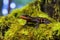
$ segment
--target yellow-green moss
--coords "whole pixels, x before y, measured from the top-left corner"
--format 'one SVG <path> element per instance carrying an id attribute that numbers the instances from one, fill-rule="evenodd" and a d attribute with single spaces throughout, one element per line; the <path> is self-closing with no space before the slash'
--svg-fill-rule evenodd
<path id="1" fill-rule="evenodd" d="M 47 13 L 42 12 L 40 8 L 40 3 L 41 1 L 35 1 L 25 6 L 20 9 L 21 8 L 15 9 L 9 14 L 9 15 L 1 17 L 0 22 L 0 27 L 1 29 L 0 30 L 6 29 L 4 28 L 9 27 L 9 29 L 7 30 L 5 30 L 5 32 L 4 36 L 0 37 L 3 38 L 1 37 L 5 38 L 1 40 L 55 40 L 56 35 L 58 40 L 59 38 L 60 32 L 59 28 L 60 30 L 60 22 L 58 22 L 54 19 L 50 17 Z M 32 26 L 27 26 L 29 25 L 25 26 L 24 25 L 26 24 L 26 20 L 20 19 L 19 16 L 23 15 L 21 14 L 26 14 L 32 17 L 40 17 L 45 18 L 51 21 L 53 23 L 47 24 L 40 24 L 38 28 L 36 28 Z M 35 3 L 37 2 L 37 4 Z M 0 32 L 1 34 L 1 31 Z M 56 32 L 57 32 L 57 33 L 56 34 Z M 0 36 L 1 36 L 1 35 L 0 34 Z M 54 36 L 53 37 L 53 35 L 54 35 Z"/>

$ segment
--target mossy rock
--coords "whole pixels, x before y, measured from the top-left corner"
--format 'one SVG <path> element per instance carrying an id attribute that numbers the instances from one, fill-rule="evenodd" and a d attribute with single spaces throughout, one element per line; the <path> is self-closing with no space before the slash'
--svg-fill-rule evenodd
<path id="1" fill-rule="evenodd" d="M 40 8 L 41 8 L 40 5 L 41 1 L 39 0 L 40 1 L 35 1 L 29 4 L 28 4 L 25 6 L 21 8 L 15 9 L 9 14 L 6 16 L 1 17 L 0 22 L 0 27 L 1 29 L 0 30 L 5 30 L 4 31 L 4 36 L 3 36 L 0 34 L 0 38 L 2 38 L 2 40 L 60 40 L 60 29 L 59 31 L 60 27 L 60 22 L 58 22 L 53 18 L 50 17 L 47 13 L 43 12 L 42 12 Z M 24 14 L 28 15 L 32 17 L 40 17 L 45 18 L 51 21 L 51 23 L 49 24 L 39 24 L 39 28 L 38 26 L 37 28 L 32 25 L 33 26 L 27 26 L 29 25 L 25 26 L 26 22 L 26 20 L 19 18 L 22 14 Z M 3 32 L 0 31 L 1 34 Z M 8 29 L 5 28 L 8 27 Z"/>

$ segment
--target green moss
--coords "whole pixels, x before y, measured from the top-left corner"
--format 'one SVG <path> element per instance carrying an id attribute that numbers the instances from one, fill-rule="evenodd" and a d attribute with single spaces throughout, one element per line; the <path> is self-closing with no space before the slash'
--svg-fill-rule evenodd
<path id="1" fill-rule="evenodd" d="M 4 37 L 2 38 L 5 38 L 1 40 L 51 40 L 60 39 L 59 36 L 60 38 L 60 29 L 59 31 L 60 27 L 60 22 L 58 22 L 53 18 L 48 15 L 49 14 L 42 11 L 41 11 L 40 7 L 41 9 L 40 5 L 41 1 L 39 0 L 40 1 L 35 1 L 25 6 L 20 9 L 21 8 L 15 9 L 14 9 L 9 15 L 1 17 L 0 22 L 0 30 L 4 30 L 4 36 L 2 36 L 2 31 L 0 31 L 0 38 Z M 22 15 L 22 14 L 26 14 L 32 17 L 40 17 L 45 18 L 51 21 L 51 23 L 49 24 L 40 24 L 38 28 L 37 26 L 37 28 L 32 25 L 33 26 L 31 26 L 26 25 L 25 27 L 26 22 L 27 21 L 18 17 Z M 8 29 L 5 28 L 9 27 L 8 28 Z M 56 37 L 57 37 L 57 38 L 56 39 Z"/>

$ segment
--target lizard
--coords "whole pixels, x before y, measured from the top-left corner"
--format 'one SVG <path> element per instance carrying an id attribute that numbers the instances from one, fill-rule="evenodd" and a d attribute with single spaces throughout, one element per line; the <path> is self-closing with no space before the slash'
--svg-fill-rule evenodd
<path id="1" fill-rule="evenodd" d="M 51 21 L 45 18 L 39 17 L 32 17 L 28 15 L 23 15 L 19 17 L 27 21 L 25 25 L 29 25 L 30 26 L 35 24 L 36 28 L 37 26 L 38 28 L 39 24 L 47 24 L 51 23 Z M 30 24 L 30 22 L 31 22 L 31 23 Z M 33 24 L 32 25 L 32 23 L 33 23 Z"/>

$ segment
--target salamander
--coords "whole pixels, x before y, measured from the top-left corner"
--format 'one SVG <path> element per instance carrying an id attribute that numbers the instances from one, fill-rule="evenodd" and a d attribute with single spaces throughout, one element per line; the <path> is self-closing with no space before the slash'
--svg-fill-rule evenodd
<path id="1" fill-rule="evenodd" d="M 31 25 L 35 25 L 37 28 L 39 25 L 40 24 L 49 24 L 51 21 L 45 18 L 39 17 L 32 17 L 27 15 L 23 15 L 19 17 L 27 21 L 26 24 L 27 25 L 31 26 Z M 32 23 L 33 23 L 34 24 L 32 24 Z"/>

